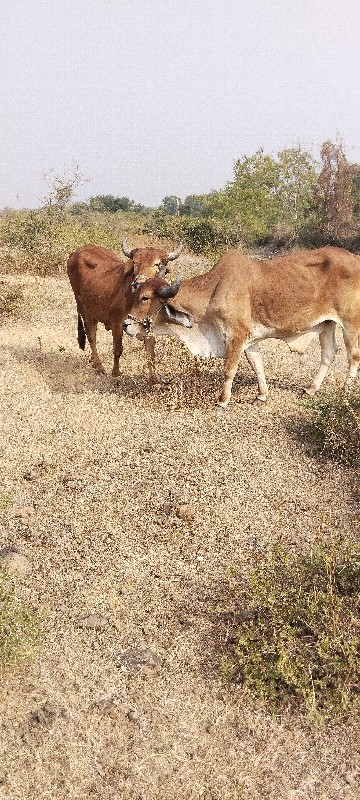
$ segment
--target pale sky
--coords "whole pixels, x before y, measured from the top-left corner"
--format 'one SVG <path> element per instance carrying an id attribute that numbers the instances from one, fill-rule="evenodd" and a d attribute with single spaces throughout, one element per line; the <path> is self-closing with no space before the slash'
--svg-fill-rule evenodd
<path id="1" fill-rule="evenodd" d="M 317 157 L 322 141 L 342 136 L 349 159 L 360 163 L 360 0 L 0 0 L 1 27 L 0 34 L 0 207 L 38 207 L 48 190 L 43 176 L 52 169 L 60 175 L 77 164 L 88 182 L 78 189 L 77 200 L 101 193 L 126 196 L 140 203 L 157 206 L 168 193 L 184 197 L 221 188 L 232 178 L 234 161 L 245 154 L 251 155 L 260 147 L 273 154 L 299 143 Z"/>

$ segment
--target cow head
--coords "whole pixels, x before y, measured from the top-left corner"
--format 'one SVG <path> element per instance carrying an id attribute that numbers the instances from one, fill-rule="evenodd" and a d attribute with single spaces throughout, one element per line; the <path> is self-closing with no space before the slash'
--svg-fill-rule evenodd
<path id="1" fill-rule="evenodd" d="M 135 291 L 132 306 L 124 323 L 124 331 L 132 336 L 142 339 L 153 332 L 153 327 L 166 325 L 172 323 L 192 328 L 193 320 L 191 314 L 187 313 L 174 299 L 180 288 L 182 278 L 179 277 L 171 283 L 167 283 L 163 278 L 158 277 L 144 281 Z"/>
<path id="2" fill-rule="evenodd" d="M 134 291 L 145 281 L 158 275 L 164 276 L 169 272 L 168 263 L 178 258 L 183 248 L 181 243 L 176 250 L 168 252 L 160 248 L 149 247 L 129 249 L 126 239 L 122 240 L 122 253 L 133 262 L 133 273 L 132 290 Z"/>

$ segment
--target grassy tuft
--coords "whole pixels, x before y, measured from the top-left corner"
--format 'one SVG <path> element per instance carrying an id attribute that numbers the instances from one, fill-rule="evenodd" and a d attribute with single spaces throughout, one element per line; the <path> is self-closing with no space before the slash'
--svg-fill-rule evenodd
<path id="1" fill-rule="evenodd" d="M 31 657 L 36 649 L 40 635 L 40 621 L 38 615 L 31 609 L 29 605 L 17 597 L 13 579 L 4 569 L 0 567 L 0 675 L 5 673 L 14 668 L 22 661 Z"/>
<path id="2" fill-rule="evenodd" d="M 243 685 L 252 695 L 265 701 L 270 709 L 278 709 L 289 704 L 304 708 L 309 712 L 332 718 L 343 715 L 359 704 L 360 668 L 359 655 L 360 603 L 360 548 L 345 542 L 333 541 L 315 546 L 309 555 L 300 556 L 290 553 L 279 543 L 269 546 L 265 554 L 258 555 L 248 576 L 234 570 L 230 582 L 226 604 L 232 611 L 226 617 L 229 628 L 227 636 L 228 648 L 221 670 L 232 680 Z"/>
<path id="3" fill-rule="evenodd" d="M 346 466 L 355 466 L 360 461 L 360 393 L 358 389 L 339 390 L 322 394 L 308 402 L 309 415 L 305 422 L 297 426 L 302 438 L 306 438 L 314 447 L 316 451 L 329 457 L 334 458 Z"/>

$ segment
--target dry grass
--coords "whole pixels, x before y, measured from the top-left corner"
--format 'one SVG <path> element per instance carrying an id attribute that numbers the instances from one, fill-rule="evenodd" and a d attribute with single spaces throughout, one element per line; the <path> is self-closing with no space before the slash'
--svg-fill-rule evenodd
<path id="1" fill-rule="evenodd" d="M 331 728 L 311 728 L 301 716 L 270 717 L 265 707 L 246 702 L 240 687 L 229 686 L 219 675 L 214 635 L 214 613 L 230 563 L 250 564 L 252 554 L 274 537 L 299 550 L 336 528 L 353 537 L 358 512 L 350 481 L 338 464 L 319 461 L 289 435 L 283 422 L 299 415 L 303 401 L 299 389 L 314 371 L 318 357 L 316 341 L 302 358 L 289 352 L 281 343 L 265 343 L 263 349 L 271 393 L 267 406 L 256 405 L 254 380 L 244 359 L 228 412 L 218 411 L 213 404 L 221 376 L 221 362 L 197 363 L 176 342 L 163 338 L 157 343 L 159 370 L 166 382 L 160 392 L 149 392 L 143 348 L 132 340 L 126 339 L 121 385 L 115 386 L 109 377 L 96 376 L 77 347 L 75 304 L 66 280 L 22 276 L 25 316 L 0 327 L 1 401 L 3 429 L 0 445 L 2 492 L 8 499 L 0 513 L 1 547 L 18 546 L 29 558 L 33 569 L 18 581 L 18 593 L 42 611 L 45 642 L 38 660 L 8 677 L 1 687 L 0 762 L 0 797 L 15 800 L 179 800 L 355 800 L 358 796 L 358 757 L 359 729 L 357 720 Z M 99 630 L 78 626 L 78 618 L 94 613 L 107 621 Z M 335 386 L 344 373 L 344 353 L 340 350 L 328 384 Z M 108 370 L 111 364 L 111 337 L 102 330 L 99 343 Z M 143 666 L 137 666 L 133 648 L 154 654 Z M 180 518 L 179 505 L 195 506 L 188 519 Z M 186 273 L 195 267 L 184 258 L 179 268 Z"/>

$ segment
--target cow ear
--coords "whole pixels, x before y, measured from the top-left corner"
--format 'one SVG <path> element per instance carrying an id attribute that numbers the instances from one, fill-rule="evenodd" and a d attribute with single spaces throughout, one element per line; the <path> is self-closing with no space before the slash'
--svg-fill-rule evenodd
<path id="1" fill-rule="evenodd" d="M 168 303 L 169 304 L 165 304 L 165 310 L 170 322 L 171 322 L 190 328 L 193 326 L 193 319 L 192 315 L 178 309 Z"/>

